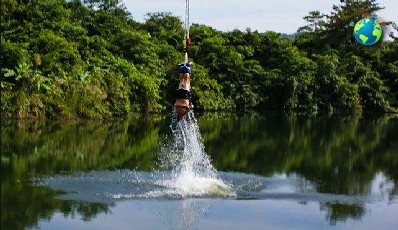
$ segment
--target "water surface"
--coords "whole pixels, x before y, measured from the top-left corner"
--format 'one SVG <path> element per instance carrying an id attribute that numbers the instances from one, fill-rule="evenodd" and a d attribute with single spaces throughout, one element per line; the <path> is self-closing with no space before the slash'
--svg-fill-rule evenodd
<path id="1" fill-rule="evenodd" d="M 187 154 L 203 153 L 199 161 L 192 160 L 193 169 L 183 170 L 183 165 L 177 169 L 173 166 L 184 158 L 170 158 L 178 149 L 171 148 L 173 134 L 170 128 L 170 116 L 132 117 L 127 120 L 100 122 L 65 121 L 59 122 L 18 122 L 2 123 L 1 136 L 1 229 L 243 229 L 373 229 L 377 228 L 394 229 L 398 223 L 398 120 L 395 116 L 333 117 L 309 117 L 274 114 L 242 116 L 227 114 L 206 113 L 197 115 L 199 131 L 194 153 Z M 186 157 L 184 162 L 192 158 Z"/>

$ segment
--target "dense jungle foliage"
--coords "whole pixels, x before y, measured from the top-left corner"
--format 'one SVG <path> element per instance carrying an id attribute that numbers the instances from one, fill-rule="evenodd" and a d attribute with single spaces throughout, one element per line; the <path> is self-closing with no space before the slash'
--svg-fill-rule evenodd
<path id="1" fill-rule="evenodd" d="M 48 117 L 53 118 L 85 118 L 98 119 L 124 116 L 133 111 L 157 112 L 169 109 L 174 102 L 174 92 L 178 83 L 176 65 L 182 61 L 184 30 L 181 19 L 168 13 L 149 13 L 144 23 L 137 22 L 119 0 L 1 0 L 1 112 L 2 118 Z M 339 1 L 328 16 L 313 10 L 305 19 L 309 24 L 301 28 L 294 40 L 273 32 L 261 33 L 253 30 L 222 32 L 205 25 L 193 24 L 190 30 L 192 45 L 189 54 L 194 64 L 193 68 L 195 75 L 192 85 L 193 101 L 197 110 L 235 110 L 248 109 L 269 110 L 273 109 L 308 113 L 327 112 L 398 112 L 398 42 L 396 38 L 368 47 L 355 42 L 349 22 L 359 18 L 364 12 L 375 13 L 382 8 L 375 0 L 365 1 Z"/>

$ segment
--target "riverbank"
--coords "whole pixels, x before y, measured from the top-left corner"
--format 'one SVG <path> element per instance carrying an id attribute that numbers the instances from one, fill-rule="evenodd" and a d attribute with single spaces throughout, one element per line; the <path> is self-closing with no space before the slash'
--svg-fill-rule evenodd
<path id="1" fill-rule="evenodd" d="M 182 60 L 184 30 L 180 19 L 167 13 L 150 13 L 144 23 L 135 22 L 126 9 L 116 4 L 102 8 L 84 4 L 80 1 L 61 1 L 29 1 L 25 3 L 15 4 L 11 1 L 2 1 L 3 18 L 1 42 L 1 117 L 12 119 L 32 118 L 107 119 L 126 116 L 132 112 L 165 112 L 172 106 L 178 81 L 176 67 Z M 383 42 L 369 47 L 353 42 L 352 32 L 333 29 L 333 20 L 322 19 L 325 24 L 316 31 L 303 31 L 293 40 L 274 32 L 260 33 L 252 30 L 223 32 L 205 25 L 192 24 L 190 30 L 192 44 L 189 54 L 195 76 L 192 82 L 193 102 L 197 110 L 212 111 L 256 109 L 301 112 L 310 114 L 336 112 L 352 113 L 369 112 L 397 112 L 398 90 L 398 63 L 395 58 L 398 50 L 398 40 Z M 341 7 L 344 12 L 360 12 L 351 7 L 364 8 L 363 12 L 370 12 L 364 5 L 354 6 L 348 3 L 342 3 Z M 353 19 L 361 15 L 352 15 Z M 334 18 L 342 21 L 346 18 Z"/>

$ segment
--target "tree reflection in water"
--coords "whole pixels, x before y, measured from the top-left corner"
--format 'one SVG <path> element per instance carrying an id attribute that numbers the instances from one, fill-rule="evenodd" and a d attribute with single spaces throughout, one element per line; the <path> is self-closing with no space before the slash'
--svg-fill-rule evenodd
<path id="1" fill-rule="evenodd" d="M 213 164 L 218 171 L 228 171 L 259 175 L 270 177 L 278 173 L 299 175 L 305 183 L 298 185 L 297 190 L 305 191 L 309 182 L 318 193 L 354 195 L 386 195 L 390 201 L 396 203 L 398 190 L 398 119 L 394 117 L 317 117 L 313 118 L 275 114 L 244 116 L 239 117 L 235 115 L 207 113 L 199 117 L 198 121 L 207 154 L 211 156 Z M 46 188 L 31 186 L 32 179 L 40 175 L 50 175 L 68 172 L 99 170 L 132 169 L 143 171 L 152 171 L 156 166 L 157 154 L 160 150 L 164 137 L 170 135 L 169 124 L 170 118 L 162 116 L 143 117 L 137 116 L 126 120 L 103 122 L 32 122 L 28 121 L 1 123 L 1 191 L 2 195 L 1 224 L 2 229 L 22 229 L 34 227 L 40 219 L 50 220 L 55 213 L 59 212 L 72 217 L 79 215 L 83 219 L 88 221 L 100 213 L 108 213 L 111 208 L 110 204 L 87 203 L 70 200 L 53 199 L 59 193 Z M 326 210 L 326 218 L 333 224 L 351 219 L 361 219 L 366 212 L 364 204 L 320 203 L 321 210 Z M 381 184 L 391 184 L 382 191 L 371 191 L 377 174 L 385 177 Z M 196 205 L 187 204 L 188 210 L 181 207 L 181 215 L 190 215 L 189 208 Z M 195 215 L 191 216 L 195 223 Z"/>

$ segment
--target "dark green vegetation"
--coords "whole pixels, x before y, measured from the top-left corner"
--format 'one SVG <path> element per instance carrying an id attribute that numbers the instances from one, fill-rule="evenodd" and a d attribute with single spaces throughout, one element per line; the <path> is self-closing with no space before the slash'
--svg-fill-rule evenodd
<path id="1" fill-rule="evenodd" d="M 221 172 L 236 172 L 261 175 L 268 178 L 277 173 L 295 174 L 314 184 L 317 192 L 321 193 L 342 194 L 351 196 L 371 194 L 372 182 L 377 175 L 382 174 L 395 185 L 388 193 L 392 202 L 397 199 L 398 187 L 398 160 L 397 156 L 398 144 L 398 120 L 394 117 L 323 117 L 309 118 L 276 114 L 271 114 L 264 116 L 242 117 L 226 114 L 206 113 L 198 119 L 206 151 L 213 158 L 212 164 Z M 34 123 L 22 121 L 4 123 L 1 129 L 1 229 L 19 229 L 34 228 L 40 220 L 51 220 L 56 213 L 61 213 L 66 216 L 80 216 L 86 221 L 96 218 L 99 213 L 108 213 L 112 207 L 107 204 L 87 203 L 54 199 L 58 192 L 30 185 L 37 176 L 96 170 L 97 171 L 121 169 L 143 171 L 152 171 L 157 168 L 156 163 L 165 135 L 170 132 L 169 117 L 136 117 L 110 122 L 97 122 L 73 121 L 56 123 L 39 121 Z M 326 218 L 332 224 L 352 219 L 360 220 L 369 209 L 366 204 L 356 203 L 343 204 L 326 202 L 321 204 L 322 209 L 326 211 Z"/>
<path id="2" fill-rule="evenodd" d="M 166 13 L 149 14 L 145 23 L 136 23 L 118 0 L 71 0 L 2 0 L 1 5 L 2 18 L 1 29 L 1 114 L 3 118 L 49 117 L 54 118 L 72 118 L 76 117 L 97 119 L 124 116 L 133 111 L 158 112 L 169 108 L 173 102 L 173 93 L 177 84 L 176 66 L 182 59 L 184 30 L 180 19 Z M 199 110 L 272 109 L 310 113 L 317 112 L 396 112 L 398 98 L 398 41 L 382 42 L 374 46 L 366 47 L 354 42 L 349 22 L 361 16 L 362 12 L 376 13 L 380 8 L 375 1 L 355 2 L 348 1 L 334 7 L 330 15 L 322 15 L 318 12 L 311 12 L 306 19 L 309 25 L 300 29 L 301 34 L 293 40 L 272 32 L 260 33 L 252 30 L 222 32 L 205 25 L 193 24 L 190 31 L 193 44 L 189 54 L 194 63 L 195 78 L 193 83 L 194 103 Z"/>

